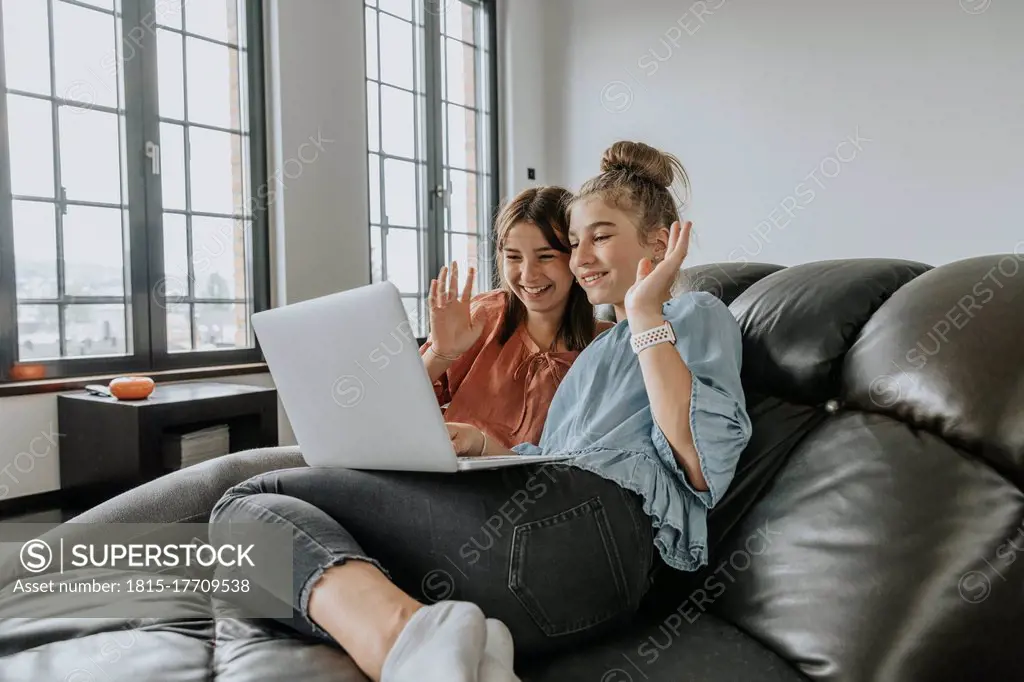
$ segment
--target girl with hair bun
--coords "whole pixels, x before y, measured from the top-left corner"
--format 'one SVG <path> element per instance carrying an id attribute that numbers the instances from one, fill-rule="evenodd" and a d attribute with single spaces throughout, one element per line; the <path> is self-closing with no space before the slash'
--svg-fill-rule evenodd
<path id="1" fill-rule="evenodd" d="M 567 510 L 564 515 L 524 526 L 531 531 L 512 540 L 514 585 L 523 589 L 523 605 L 547 636 L 562 636 L 566 647 L 621 623 L 633 612 L 648 589 L 657 559 L 676 570 L 695 571 L 708 563 L 707 514 L 725 495 L 752 430 L 741 382 L 742 345 L 740 328 L 725 304 L 706 292 L 671 293 L 687 253 L 691 222 L 681 224 L 670 186 L 678 182 L 689 195 L 689 176 L 677 158 L 640 142 L 620 141 L 604 151 L 600 174 L 587 181 L 570 204 L 570 268 L 593 305 L 610 304 L 615 310 L 617 325 L 597 338 L 578 358 L 556 391 L 539 445 L 524 443 L 511 449 L 520 455 L 569 454 L 571 458 L 558 465 L 557 492 Z M 468 453 L 480 446 L 480 435 L 473 427 L 451 424 Z M 532 633 L 512 628 L 518 646 L 537 651 Z M 485 454 L 508 454 L 503 448 L 491 444 Z M 547 563 L 531 563 L 531 553 L 542 553 Z M 572 533 L 572 546 L 557 547 Z"/>
<path id="2" fill-rule="evenodd" d="M 570 268 L 594 305 L 609 304 L 615 309 L 616 326 L 596 339 L 578 359 L 556 392 L 539 445 L 519 444 L 512 449 L 522 455 L 572 453 L 568 466 L 613 482 L 623 490 L 623 502 L 644 525 L 638 533 L 656 547 L 664 563 L 679 570 L 693 571 L 708 563 L 707 512 L 725 495 L 752 430 L 741 382 L 742 343 L 739 326 L 726 306 L 709 292 L 687 292 L 673 299 L 672 292 L 686 255 L 692 222 L 681 223 L 670 187 L 677 181 L 689 195 L 689 178 L 677 157 L 639 142 L 619 141 L 603 152 L 600 174 L 585 182 L 570 204 Z M 653 562 L 650 553 L 630 553 L 628 574 L 637 580 L 635 590 L 645 592 Z M 480 438 L 467 426 L 461 438 L 472 447 Z M 486 454 L 505 454 L 495 445 Z"/>

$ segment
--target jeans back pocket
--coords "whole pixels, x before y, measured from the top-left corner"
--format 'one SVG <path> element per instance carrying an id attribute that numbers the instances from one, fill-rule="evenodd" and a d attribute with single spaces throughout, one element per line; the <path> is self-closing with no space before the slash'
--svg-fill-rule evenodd
<path id="1" fill-rule="evenodd" d="M 509 587 L 542 631 L 549 636 L 563 635 L 584 630 L 628 612 L 629 602 L 622 559 L 604 506 L 598 496 L 575 507 L 555 515 L 516 526 L 513 533 L 509 571 Z"/>

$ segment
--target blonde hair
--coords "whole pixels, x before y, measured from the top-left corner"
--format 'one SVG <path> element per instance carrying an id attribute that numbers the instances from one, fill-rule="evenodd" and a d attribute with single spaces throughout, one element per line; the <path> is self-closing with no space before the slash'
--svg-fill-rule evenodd
<path id="1" fill-rule="evenodd" d="M 667 228 L 680 219 L 672 188 L 677 182 L 681 190 L 680 206 L 688 206 L 691 191 L 688 174 L 680 160 L 675 156 L 640 142 L 618 141 L 603 152 L 600 167 L 601 173 L 585 182 L 573 199 L 573 203 L 597 196 L 611 205 L 632 215 L 636 224 L 640 241 L 644 244 L 661 227 Z"/>

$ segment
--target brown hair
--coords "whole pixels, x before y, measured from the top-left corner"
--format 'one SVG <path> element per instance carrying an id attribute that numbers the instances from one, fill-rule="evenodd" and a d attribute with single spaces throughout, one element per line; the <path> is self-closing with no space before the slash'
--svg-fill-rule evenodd
<path id="1" fill-rule="evenodd" d="M 567 189 L 554 186 L 530 188 L 520 193 L 503 207 L 496 219 L 495 228 L 495 261 L 500 265 L 505 244 L 512 228 L 521 223 L 528 223 L 537 227 L 552 248 L 566 254 L 570 253 L 568 242 L 568 205 L 572 195 Z M 571 352 L 583 350 L 594 338 L 596 327 L 593 308 L 581 286 L 574 279 L 557 336 Z M 519 326 L 526 322 L 527 310 L 505 279 L 503 269 L 499 266 L 497 270 L 500 288 L 505 292 L 506 305 L 499 340 L 502 345 L 509 340 Z"/>
<path id="2" fill-rule="evenodd" d="M 648 239 L 658 228 L 671 226 L 673 222 L 680 220 L 676 202 L 671 188 L 677 181 L 682 191 L 680 205 L 688 205 L 690 194 L 690 181 L 686 170 L 677 157 L 640 142 L 619 141 L 604 151 L 600 166 L 601 173 L 587 181 L 573 199 L 573 204 L 596 195 L 617 208 L 631 214 L 634 218 L 641 243 L 646 244 Z"/>

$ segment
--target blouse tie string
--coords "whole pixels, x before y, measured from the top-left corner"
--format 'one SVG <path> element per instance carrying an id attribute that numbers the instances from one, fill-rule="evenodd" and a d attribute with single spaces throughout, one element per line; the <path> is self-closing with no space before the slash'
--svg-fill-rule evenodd
<path id="1" fill-rule="evenodd" d="M 523 424 L 527 414 L 530 385 L 539 370 L 547 368 L 555 378 L 555 385 L 558 385 L 572 364 L 569 360 L 559 357 L 547 352 L 538 352 L 526 356 L 518 365 L 513 373 L 513 379 L 518 380 L 524 371 L 526 378 L 526 387 L 523 394 L 523 402 L 520 415 L 515 426 L 512 430 L 513 434 L 519 431 Z"/>

